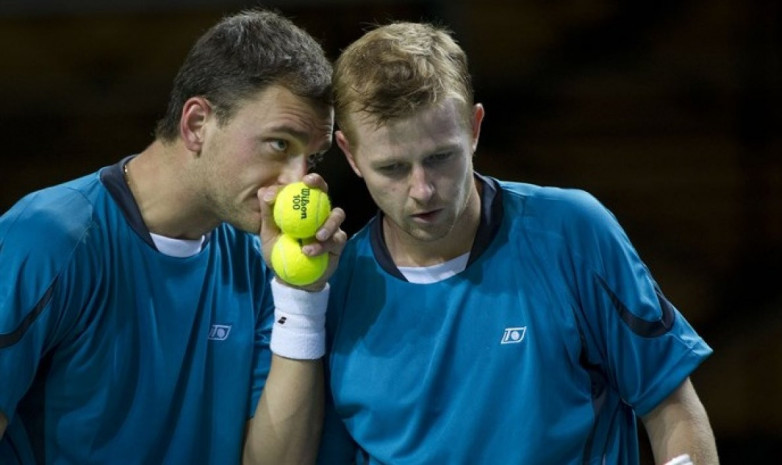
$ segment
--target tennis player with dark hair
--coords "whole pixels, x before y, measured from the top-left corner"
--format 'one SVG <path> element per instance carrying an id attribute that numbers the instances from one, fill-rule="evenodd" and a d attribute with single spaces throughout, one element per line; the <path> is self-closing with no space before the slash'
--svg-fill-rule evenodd
<path id="1" fill-rule="evenodd" d="M 330 393 L 319 462 L 325 465 L 358 464 L 637 464 L 640 458 L 635 418 L 640 417 L 648 434 L 656 463 L 714 465 L 719 461 L 707 415 L 688 377 L 713 352 L 665 297 L 613 215 L 591 195 L 580 190 L 543 187 L 476 174 L 473 163 L 485 110 L 475 102 L 465 54 L 446 30 L 426 24 L 396 23 L 373 29 L 343 51 L 334 68 L 336 140 L 354 172 L 363 179 L 380 212 L 348 242 L 332 281 L 328 317 L 327 389 Z"/>
<path id="2" fill-rule="evenodd" d="M 340 229 L 345 213 L 336 207 L 307 251 L 310 255 L 330 254 L 330 271 L 306 290 L 279 283 L 268 266 L 271 249 L 280 234 L 272 219 L 271 209 L 278 186 L 302 179 L 311 186 L 328 189 L 322 177 L 308 173 L 309 163 L 331 145 L 333 123 L 331 66 L 318 42 L 278 13 L 257 9 L 226 17 L 197 40 L 175 78 L 168 111 L 157 127 L 156 138 L 146 149 L 86 176 L 27 195 L 0 218 L 0 462 L 4 464 L 302 464 L 314 461 L 322 422 L 322 358 L 325 348 L 324 313 L 329 291 L 326 280 L 335 267 L 347 235 Z"/>

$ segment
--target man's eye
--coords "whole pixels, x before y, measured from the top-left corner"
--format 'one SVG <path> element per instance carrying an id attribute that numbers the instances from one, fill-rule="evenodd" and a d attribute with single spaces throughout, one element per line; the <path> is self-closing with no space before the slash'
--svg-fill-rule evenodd
<path id="1" fill-rule="evenodd" d="M 429 157 L 428 157 L 427 161 L 431 164 L 432 163 L 437 163 L 443 161 L 444 161 L 450 158 L 452 154 L 452 152 L 445 152 L 441 153 L 435 154 Z"/>
<path id="2" fill-rule="evenodd" d="M 394 164 L 384 165 L 379 167 L 378 169 L 381 173 L 390 174 L 397 173 L 401 171 L 403 167 L 403 165 L 399 163 L 392 163 Z"/>
<path id="3" fill-rule="evenodd" d="M 288 146 L 288 142 L 284 140 L 280 139 L 276 139 L 271 141 L 270 142 L 270 143 L 273 149 L 281 152 L 285 152 L 287 150 Z"/>

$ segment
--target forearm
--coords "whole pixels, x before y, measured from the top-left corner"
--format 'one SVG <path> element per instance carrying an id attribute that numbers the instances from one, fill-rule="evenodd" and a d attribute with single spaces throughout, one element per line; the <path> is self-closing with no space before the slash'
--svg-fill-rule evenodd
<path id="1" fill-rule="evenodd" d="M 650 441 L 656 464 L 662 464 L 674 457 L 688 453 L 694 465 L 718 465 L 719 462 L 714 438 L 705 409 L 695 393 L 690 383 L 687 379 L 673 394 L 643 419 Z"/>
<path id="2" fill-rule="evenodd" d="M 718 460 L 712 432 L 708 425 L 699 421 L 681 420 L 654 439 L 650 434 L 650 441 L 652 445 L 652 449 L 656 463 L 662 464 L 674 457 L 688 453 L 694 465 L 718 465 Z"/>
<path id="3" fill-rule="evenodd" d="M 322 427 L 324 404 L 324 376 L 322 359 L 325 353 L 325 315 L 329 292 L 327 286 L 320 291 L 308 292 L 287 287 L 275 280 L 270 284 L 276 309 L 269 348 L 272 352 L 270 370 L 253 419 L 249 423 L 244 445 L 243 464 L 248 465 L 304 465 L 315 462 Z"/>
<path id="4" fill-rule="evenodd" d="M 269 377 L 247 432 L 244 450 L 243 464 L 262 465 L 299 465 L 315 462 L 322 427 L 323 409 L 323 369 L 321 360 L 295 360 L 273 355 Z"/>

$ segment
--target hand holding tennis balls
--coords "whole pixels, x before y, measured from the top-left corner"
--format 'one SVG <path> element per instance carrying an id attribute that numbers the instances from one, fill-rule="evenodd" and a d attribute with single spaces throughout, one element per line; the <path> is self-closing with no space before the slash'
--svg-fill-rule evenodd
<path id="1" fill-rule="evenodd" d="M 271 261 L 273 269 L 280 279 L 297 286 L 305 286 L 318 280 L 326 270 L 328 265 L 328 253 L 312 257 L 305 255 L 301 247 L 314 240 L 315 233 L 325 222 L 331 211 L 331 203 L 326 193 L 316 188 L 308 186 L 301 181 L 286 185 L 278 194 L 275 201 L 273 213 L 275 222 L 283 233 L 278 239 L 272 250 Z"/>

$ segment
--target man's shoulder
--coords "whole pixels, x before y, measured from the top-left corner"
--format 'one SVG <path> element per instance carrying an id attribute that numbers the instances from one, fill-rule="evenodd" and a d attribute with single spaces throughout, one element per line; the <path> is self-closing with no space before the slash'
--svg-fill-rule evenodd
<path id="1" fill-rule="evenodd" d="M 541 216 L 551 220 L 584 221 L 592 221 L 604 215 L 607 211 L 604 205 L 591 193 L 583 189 L 570 187 L 544 186 L 526 183 L 498 181 L 503 193 L 504 203 L 510 208 L 520 208 L 528 215 Z"/>
<path id="2" fill-rule="evenodd" d="M 62 239 L 78 240 L 94 221 L 95 204 L 99 186 L 97 177 L 94 173 L 89 175 L 30 193 L 21 199 L 0 217 L 0 231 L 5 243 L 14 240 L 25 242 L 33 241 L 43 244 Z"/>
<path id="3" fill-rule="evenodd" d="M 510 219 L 513 228 L 521 228 L 528 234 L 533 234 L 540 240 L 545 238 L 572 243 L 584 243 L 599 238 L 613 237 L 621 232 L 621 227 L 612 212 L 588 191 L 579 188 L 546 186 L 500 181 L 506 218 Z"/>
<path id="4" fill-rule="evenodd" d="M 95 218 L 94 199 L 90 197 L 88 185 L 92 182 L 84 178 L 76 180 L 31 193 L 22 199 L 0 218 L 0 275 L 13 277 L 21 283 L 25 283 L 24 295 L 31 300 L 21 307 L 30 308 L 41 297 L 51 283 L 76 259 L 80 264 L 95 263 L 95 251 L 104 249 L 103 244 L 94 239 L 105 236 L 94 233 L 98 227 Z M 6 287 L 0 293 L 0 301 L 7 299 L 14 293 L 14 287 Z M 79 279 L 83 282 L 87 281 L 87 277 L 82 275 Z"/>
<path id="5" fill-rule="evenodd" d="M 521 182 L 498 180 L 498 184 L 503 191 L 504 196 L 514 198 L 520 199 L 526 202 L 531 202 L 548 203 L 553 205 L 558 204 L 565 208 L 572 207 L 579 208 L 592 203 L 597 199 L 589 192 L 579 188 L 542 185 Z"/>

